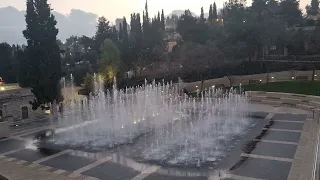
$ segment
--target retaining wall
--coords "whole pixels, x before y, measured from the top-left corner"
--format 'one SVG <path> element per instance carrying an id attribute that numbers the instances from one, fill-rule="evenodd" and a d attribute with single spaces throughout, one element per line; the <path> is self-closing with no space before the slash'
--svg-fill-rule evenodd
<path id="1" fill-rule="evenodd" d="M 232 76 L 215 79 L 210 79 L 205 81 L 203 87 L 204 88 L 206 88 L 214 86 L 225 86 L 223 87 L 239 86 L 240 84 L 244 85 L 248 85 L 250 81 L 255 80 L 253 81 L 257 81 L 261 83 L 273 82 L 288 81 L 292 81 L 296 80 L 299 76 L 307 77 L 307 81 L 312 81 L 313 71 L 283 71 L 281 72 L 277 72 L 260 74 L 246 75 Z M 184 83 L 184 87 L 185 87 L 190 91 L 195 91 L 201 87 L 201 81 L 197 81 L 197 82 Z M 320 80 L 320 70 L 316 70 L 314 75 L 314 79 L 316 80 Z"/>

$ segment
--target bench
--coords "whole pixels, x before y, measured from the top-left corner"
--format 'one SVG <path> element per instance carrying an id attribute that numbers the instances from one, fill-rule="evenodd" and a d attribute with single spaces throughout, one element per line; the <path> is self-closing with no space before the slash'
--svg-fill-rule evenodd
<path id="1" fill-rule="evenodd" d="M 308 81 L 308 76 L 297 76 L 296 79 L 298 81 Z"/>

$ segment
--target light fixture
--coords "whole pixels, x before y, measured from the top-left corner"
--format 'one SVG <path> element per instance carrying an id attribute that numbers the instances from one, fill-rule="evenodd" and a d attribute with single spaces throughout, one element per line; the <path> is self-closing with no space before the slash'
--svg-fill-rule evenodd
<path id="1" fill-rule="evenodd" d="M 195 87 L 198 88 L 198 86 Z"/>
<path id="2" fill-rule="evenodd" d="M 295 79 L 295 77 L 292 77 L 292 79 Z"/>
<path id="3" fill-rule="evenodd" d="M 315 77 L 317 77 L 316 73 L 314 76 Z"/>
<path id="4" fill-rule="evenodd" d="M 259 81 L 262 82 L 261 78 Z"/>
<path id="5" fill-rule="evenodd" d="M 1 87 L 0 90 L 3 91 L 5 90 L 5 87 Z"/>
<path id="6" fill-rule="evenodd" d="M 271 78 L 274 79 L 273 75 Z"/>

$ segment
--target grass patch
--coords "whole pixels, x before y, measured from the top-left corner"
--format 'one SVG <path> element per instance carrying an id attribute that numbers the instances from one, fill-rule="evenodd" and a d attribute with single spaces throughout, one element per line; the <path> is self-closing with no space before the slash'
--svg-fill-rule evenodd
<path id="1" fill-rule="evenodd" d="M 276 82 L 265 84 L 250 85 L 242 86 L 245 92 L 246 91 L 258 91 L 277 92 L 291 93 L 300 94 L 311 95 L 320 96 L 320 81 L 288 81 L 284 82 Z"/>

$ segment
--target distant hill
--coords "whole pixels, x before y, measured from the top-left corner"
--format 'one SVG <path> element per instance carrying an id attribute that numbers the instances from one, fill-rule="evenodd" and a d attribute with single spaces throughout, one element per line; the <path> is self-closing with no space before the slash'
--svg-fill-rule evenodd
<path id="1" fill-rule="evenodd" d="M 57 27 L 59 30 L 58 39 L 65 41 L 65 39 L 73 35 L 81 36 L 85 35 L 90 37 L 94 35 L 96 27 L 96 24 L 98 16 L 96 14 L 84 12 L 84 11 L 76 9 L 72 9 L 70 14 L 64 15 L 58 12 L 53 12 L 56 18 L 57 22 Z M 3 8 L 0 8 L 0 42 L 6 42 L 10 44 L 25 44 L 26 42 L 23 36 L 22 31 L 26 28 L 25 17 L 25 11 L 20 11 L 13 7 L 7 7 Z"/>

